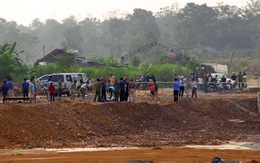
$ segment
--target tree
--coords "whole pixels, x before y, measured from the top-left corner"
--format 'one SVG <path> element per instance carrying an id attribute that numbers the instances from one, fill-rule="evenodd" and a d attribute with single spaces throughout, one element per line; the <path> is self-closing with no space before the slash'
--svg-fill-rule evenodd
<path id="1" fill-rule="evenodd" d="M 160 30 L 158 24 L 156 23 L 156 19 L 151 11 L 147 11 L 143 9 L 134 9 L 134 11 L 133 15 L 129 15 L 129 26 L 130 34 L 133 35 L 142 35 L 140 36 L 145 37 L 146 42 L 144 43 L 149 43 L 159 39 L 160 37 Z"/>
<path id="2" fill-rule="evenodd" d="M 178 18 L 177 20 L 177 15 L 179 11 L 178 6 L 177 4 L 173 4 L 172 6 L 168 6 L 160 9 L 161 10 L 157 13 L 156 14 L 156 22 L 158 23 L 160 31 L 161 31 L 160 40 L 160 42 L 162 42 L 166 45 L 170 47 L 177 44 L 177 40 L 180 38 L 177 38 L 176 33 Z"/>
<path id="3" fill-rule="evenodd" d="M 74 49 L 79 51 L 79 52 L 83 51 L 81 49 L 81 44 L 83 40 L 83 39 L 80 33 L 80 26 L 74 26 L 76 27 L 72 27 L 66 30 L 63 35 L 64 35 L 65 40 L 61 42 L 61 43 L 63 47 L 63 48 L 70 49 Z"/>
<path id="4" fill-rule="evenodd" d="M 217 13 L 212 9 L 214 8 L 209 7 L 205 4 L 201 5 L 198 5 L 194 3 L 188 3 L 183 9 L 182 8 L 178 14 L 177 13 L 178 18 L 177 35 L 178 40 L 177 40 L 179 45 L 184 46 L 192 46 L 197 45 L 205 41 L 205 39 L 215 37 L 216 35 L 215 23 L 217 22 Z"/>
<path id="5" fill-rule="evenodd" d="M 125 36 L 126 30 L 126 24 L 125 20 L 116 18 L 113 18 L 109 20 L 109 31 L 111 35 L 113 40 L 116 40 L 110 42 L 114 44 L 115 45 L 111 47 L 111 51 L 112 49 L 116 49 L 117 50 L 113 53 L 118 57 L 120 57 L 122 53 L 122 47 L 124 42 L 123 41 Z"/>
<path id="6" fill-rule="evenodd" d="M 139 56 L 135 56 L 131 59 L 131 63 L 133 66 L 137 66 L 138 67 L 141 63 L 141 57 Z"/>
<path id="7" fill-rule="evenodd" d="M 67 54 L 60 57 L 59 58 L 57 62 L 57 65 L 59 65 L 63 71 L 64 68 L 69 68 L 73 66 L 74 66 L 75 60 L 75 54 L 69 53 L 67 53 Z"/>
<path id="8" fill-rule="evenodd" d="M 104 73 L 107 74 L 111 74 L 114 70 L 116 68 L 120 67 L 118 63 L 114 61 L 114 57 L 113 55 L 109 56 L 111 57 L 105 58 L 101 56 L 99 59 L 99 63 L 100 62 L 104 65 L 99 68 L 99 72 L 103 72 L 104 75 Z"/>
<path id="9" fill-rule="evenodd" d="M 12 44 L 5 43 L 7 44 L 5 44 L 1 46 L 0 44 L 0 72 L 1 72 L 0 76 L 1 78 L 6 77 L 10 77 L 12 73 L 14 73 L 21 69 L 21 68 L 24 64 L 22 62 L 17 56 L 18 55 L 21 53 L 23 53 L 23 51 L 15 51 L 16 46 L 16 42 Z"/>

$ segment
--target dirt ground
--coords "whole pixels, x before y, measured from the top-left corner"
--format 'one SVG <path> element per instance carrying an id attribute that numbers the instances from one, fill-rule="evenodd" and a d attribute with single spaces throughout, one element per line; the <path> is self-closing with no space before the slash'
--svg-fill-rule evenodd
<path id="1" fill-rule="evenodd" d="M 172 100 L 172 89 L 164 89 L 159 92 L 159 104 L 155 103 L 149 96 L 149 92 L 141 91 L 137 93 L 136 101 L 131 103 L 127 102 L 118 103 L 112 102 L 103 102 L 105 103 L 93 102 L 91 97 L 84 102 L 80 99 L 73 101 L 65 97 L 53 104 L 48 103 L 43 97 L 38 97 L 36 105 L 21 101 L 11 102 L 8 105 L 0 104 L 0 129 L 1 133 L 0 138 L 0 162 L 141 162 L 141 160 L 148 162 L 180 162 L 184 163 L 197 162 L 210 162 L 211 159 L 217 156 L 227 160 L 238 160 L 242 162 L 260 162 L 260 152 L 259 148 L 250 150 L 222 150 L 183 148 L 186 145 L 216 145 L 227 144 L 231 141 L 236 142 L 241 142 L 260 143 L 260 116 L 257 112 L 257 104 L 256 93 L 243 92 L 229 93 L 206 93 L 199 92 L 198 99 L 190 98 L 182 98 L 177 103 Z M 79 148 L 82 147 L 100 148 L 125 147 L 138 147 L 138 149 L 107 151 L 62 153 L 41 151 L 35 150 L 39 148 L 43 149 L 48 148 Z"/>

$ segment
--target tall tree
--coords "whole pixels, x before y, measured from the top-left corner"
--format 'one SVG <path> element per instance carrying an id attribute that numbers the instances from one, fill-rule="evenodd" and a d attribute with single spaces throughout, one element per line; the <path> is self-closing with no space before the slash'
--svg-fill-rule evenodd
<path id="1" fill-rule="evenodd" d="M 217 22 L 217 13 L 212 9 L 214 8 L 209 7 L 205 4 L 201 5 L 198 5 L 194 3 L 188 3 L 184 8 L 179 11 L 178 15 L 178 19 L 177 36 L 179 45 L 186 46 L 193 46 L 198 44 L 204 41 L 208 38 L 215 37 L 216 35 L 215 22 Z"/>
<path id="2" fill-rule="evenodd" d="M 134 11 L 133 15 L 130 15 L 129 23 L 130 33 L 132 35 L 141 35 L 141 37 L 144 37 L 146 41 L 145 43 L 149 43 L 159 39 L 160 35 L 160 30 L 158 25 L 156 21 L 156 19 L 151 11 L 147 11 L 143 9 L 134 9 Z"/>

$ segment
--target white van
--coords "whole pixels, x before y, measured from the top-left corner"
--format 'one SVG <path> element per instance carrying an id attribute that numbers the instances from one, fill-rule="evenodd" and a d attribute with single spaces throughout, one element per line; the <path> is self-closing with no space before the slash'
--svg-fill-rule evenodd
<path id="1" fill-rule="evenodd" d="M 50 74 L 44 75 L 36 79 L 36 83 L 43 85 L 45 85 L 50 77 L 52 78 L 53 85 L 54 85 L 57 91 L 55 92 L 58 92 L 58 81 L 60 78 L 61 76 L 62 82 L 62 89 L 61 93 L 64 94 L 70 95 L 69 88 L 72 83 L 76 80 L 79 85 L 80 81 L 85 82 L 89 81 L 88 80 L 85 73 L 53 73 L 55 74 Z"/>

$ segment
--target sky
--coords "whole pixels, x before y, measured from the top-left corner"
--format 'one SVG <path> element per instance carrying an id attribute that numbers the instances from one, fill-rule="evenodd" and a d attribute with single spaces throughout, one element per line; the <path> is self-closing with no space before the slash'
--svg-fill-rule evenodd
<path id="1" fill-rule="evenodd" d="M 223 2 L 223 4 L 234 5 L 240 7 L 242 7 L 246 5 L 248 1 L 246 0 L 0 0 L 1 7 L 0 12 L 0 18 L 3 18 L 8 21 L 14 21 L 18 23 L 27 26 L 31 23 L 33 19 L 39 18 L 41 22 L 45 22 L 46 19 L 54 19 L 60 22 L 66 18 L 70 17 L 71 15 L 75 16 L 78 21 L 82 20 L 87 17 L 89 18 L 94 17 L 103 20 L 109 11 L 114 11 L 118 10 L 122 13 L 133 13 L 134 8 L 141 8 L 150 11 L 154 12 L 160 11 L 160 8 L 170 6 L 175 3 L 178 3 L 180 8 L 184 7 L 186 3 L 192 2 L 198 4 L 203 4 L 205 3 L 209 6 L 215 6 L 219 3 Z"/>

